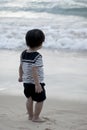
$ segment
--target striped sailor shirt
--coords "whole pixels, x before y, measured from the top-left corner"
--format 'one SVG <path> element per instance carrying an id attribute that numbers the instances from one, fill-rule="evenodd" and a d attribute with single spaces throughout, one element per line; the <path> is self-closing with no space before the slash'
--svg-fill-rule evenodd
<path id="1" fill-rule="evenodd" d="M 22 52 L 21 57 L 21 62 L 23 73 L 23 78 L 22 76 L 23 80 L 23 83 L 33 83 L 34 85 L 34 80 L 32 74 L 32 67 L 36 66 L 37 67 L 38 67 L 37 71 L 38 75 L 39 83 L 43 83 L 44 81 L 44 77 L 43 66 L 42 55 L 38 52 L 29 52 L 26 50 Z"/>

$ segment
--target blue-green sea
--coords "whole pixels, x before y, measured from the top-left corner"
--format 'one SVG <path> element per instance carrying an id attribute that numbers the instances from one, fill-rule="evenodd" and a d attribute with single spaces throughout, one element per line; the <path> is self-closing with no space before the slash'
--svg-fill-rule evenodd
<path id="1" fill-rule="evenodd" d="M 44 48 L 60 50 L 79 51 L 86 51 L 87 49 L 87 0 L 14 0 L 16 1 L 10 0 L 0 0 L 0 49 L 9 49 L 16 50 L 20 49 L 25 48 L 25 35 L 27 31 L 33 28 L 38 28 L 43 30 L 46 36 L 46 39 L 44 44 Z"/>

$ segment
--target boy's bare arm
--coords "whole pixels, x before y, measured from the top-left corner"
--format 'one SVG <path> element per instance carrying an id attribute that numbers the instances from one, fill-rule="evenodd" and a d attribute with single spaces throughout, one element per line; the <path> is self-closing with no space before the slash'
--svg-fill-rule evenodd
<path id="1" fill-rule="evenodd" d="M 32 74 L 34 79 L 35 85 L 35 91 L 38 93 L 42 92 L 43 90 L 39 82 L 38 75 L 38 67 L 32 67 Z"/>
<path id="2" fill-rule="evenodd" d="M 18 81 L 21 82 L 22 82 L 22 77 L 23 73 L 21 64 L 20 63 L 19 70 L 19 77 Z"/>

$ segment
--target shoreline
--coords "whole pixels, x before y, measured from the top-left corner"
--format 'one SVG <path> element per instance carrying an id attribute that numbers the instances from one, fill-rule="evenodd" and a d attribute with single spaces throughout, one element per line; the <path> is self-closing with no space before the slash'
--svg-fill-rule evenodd
<path id="1" fill-rule="evenodd" d="M 86 85 L 87 79 L 86 81 L 87 73 L 87 54 L 85 53 L 71 53 L 63 52 L 65 53 L 59 52 L 55 52 L 57 51 L 52 52 L 52 50 L 42 49 L 41 48 L 40 52 L 43 56 L 44 66 L 45 75 L 45 79 L 47 94 L 48 98 L 60 99 L 72 100 L 83 101 L 81 102 L 87 101 L 87 89 Z M 1 60 L 0 67 L 0 92 L 1 94 L 14 95 L 23 95 L 23 87 L 22 83 L 19 83 L 18 80 L 18 70 L 20 59 L 20 57 L 21 51 L 14 51 L 6 50 L 2 50 L 0 54 L 0 62 Z"/>

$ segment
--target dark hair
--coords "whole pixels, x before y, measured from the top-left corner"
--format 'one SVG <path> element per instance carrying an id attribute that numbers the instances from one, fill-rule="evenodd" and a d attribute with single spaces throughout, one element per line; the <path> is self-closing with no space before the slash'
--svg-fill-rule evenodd
<path id="1" fill-rule="evenodd" d="M 44 34 L 41 30 L 37 29 L 31 29 L 33 30 L 29 30 L 26 34 L 26 38 L 25 36 L 26 41 L 26 45 L 30 47 L 31 48 L 33 48 L 41 46 L 45 39 L 45 35 Z"/>

